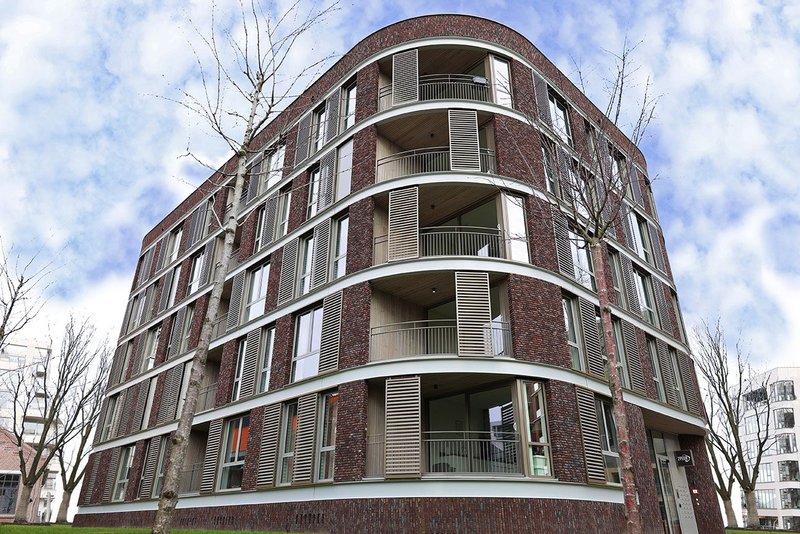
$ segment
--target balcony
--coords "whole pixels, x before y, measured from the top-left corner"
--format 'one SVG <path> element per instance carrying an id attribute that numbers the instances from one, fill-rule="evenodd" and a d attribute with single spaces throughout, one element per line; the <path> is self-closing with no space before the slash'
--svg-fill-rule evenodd
<path id="1" fill-rule="evenodd" d="M 471 226 L 438 226 L 434 227 L 421 228 L 419 232 L 419 257 L 449 256 L 471 256 L 501 258 L 506 258 L 504 231 L 500 228 L 491 228 Z M 386 263 L 388 259 L 388 235 L 375 237 L 373 249 L 375 265 Z"/>
<path id="2" fill-rule="evenodd" d="M 396 178 L 418 174 L 451 172 L 450 159 L 450 150 L 448 146 L 439 146 L 414 149 L 389 155 L 378 160 L 376 167 L 376 183 Z M 496 160 L 494 151 L 486 148 L 480 148 L 480 169 L 482 173 L 496 174 Z"/>
<path id="3" fill-rule="evenodd" d="M 434 473 L 470 474 L 477 473 L 500 475 L 511 474 L 522 474 L 519 458 L 520 440 L 518 433 L 490 431 L 480 432 L 468 431 L 431 431 L 423 433 L 423 452 L 426 456 L 426 467 L 425 472 Z"/>
<path id="4" fill-rule="evenodd" d="M 227 322 L 228 314 L 226 313 L 222 315 L 218 315 L 216 319 L 212 322 L 212 341 L 220 337 L 226 333 L 227 326 Z"/>
<path id="5" fill-rule="evenodd" d="M 415 356 L 458 355 L 458 328 L 455 319 L 440 319 L 430 320 L 411 321 L 378 326 L 371 328 L 370 341 L 370 361 L 378 361 Z M 503 356 L 511 356 L 511 335 L 509 323 L 504 321 L 493 321 L 484 327 L 484 355 L 488 357 Z"/>
<path id="6" fill-rule="evenodd" d="M 215 401 L 217 389 L 217 382 L 201 388 L 200 392 L 198 394 L 198 398 L 196 408 L 196 413 L 198 413 L 212 409 L 215 407 Z"/>
<path id="7" fill-rule="evenodd" d="M 180 495 L 190 495 L 199 493 L 202 474 L 203 461 L 202 462 L 194 463 L 187 469 L 182 470 L 178 494 Z"/>
<path id="8" fill-rule="evenodd" d="M 489 84 L 485 77 L 466 74 L 434 74 L 418 76 L 418 101 L 447 100 L 461 100 L 487 102 L 491 102 L 491 94 Z M 387 85 L 379 89 L 379 111 L 390 109 L 393 105 L 393 85 Z"/>

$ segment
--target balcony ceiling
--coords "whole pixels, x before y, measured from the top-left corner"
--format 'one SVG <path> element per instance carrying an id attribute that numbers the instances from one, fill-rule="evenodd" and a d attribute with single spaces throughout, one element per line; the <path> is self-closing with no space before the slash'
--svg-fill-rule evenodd
<path id="1" fill-rule="evenodd" d="M 398 146 L 401 151 L 449 145 L 448 115 L 446 110 L 432 112 L 423 112 L 412 114 L 407 114 L 392 120 L 384 122 L 378 125 L 378 134 Z M 491 114 L 479 112 L 477 117 L 479 129 L 491 119 Z"/>
<path id="2" fill-rule="evenodd" d="M 473 185 L 467 186 L 448 184 L 446 185 L 423 185 L 419 191 L 419 215 L 420 227 L 436 226 L 469 208 L 485 201 L 499 192 L 496 187 L 488 185 Z M 375 200 L 378 207 L 388 210 L 388 194 L 378 196 Z"/>
<path id="3" fill-rule="evenodd" d="M 376 279 L 371 282 L 376 289 L 426 309 L 453 300 L 455 296 L 455 276 L 453 271 L 429 271 L 431 272 L 413 273 Z M 490 285 L 498 282 L 504 278 L 506 274 L 489 272 Z"/>
<path id="4" fill-rule="evenodd" d="M 470 373 L 468 374 L 451 373 L 451 374 L 424 375 L 422 381 L 422 394 L 423 398 L 427 399 L 451 395 L 450 394 L 467 391 L 473 393 L 480 390 L 489 389 L 505 384 L 508 385 L 511 379 L 494 375 L 486 375 Z"/>
<path id="5" fill-rule="evenodd" d="M 478 48 L 433 46 L 419 49 L 419 75 L 440 74 L 457 74 L 466 73 L 485 58 L 486 52 Z M 392 57 L 387 57 L 380 61 L 380 70 L 391 77 L 392 69 Z"/>

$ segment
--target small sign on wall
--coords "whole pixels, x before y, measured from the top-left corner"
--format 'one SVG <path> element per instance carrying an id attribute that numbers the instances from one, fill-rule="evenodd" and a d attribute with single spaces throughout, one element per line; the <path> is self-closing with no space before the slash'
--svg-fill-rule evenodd
<path id="1" fill-rule="evenodd" d="M 676 465 L 680 467 L 690 466 L 694 465 L 693 455 L 691 450 L 679 450 L 675 452 Z"/>

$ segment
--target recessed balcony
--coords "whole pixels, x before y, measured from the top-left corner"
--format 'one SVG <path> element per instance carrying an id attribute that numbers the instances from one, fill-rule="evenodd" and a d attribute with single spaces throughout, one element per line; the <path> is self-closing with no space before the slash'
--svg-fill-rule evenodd
<path id="1" fill-rule="evenodd" d="M 497 228 L 462 226 L 439 226 L 433 227 L 421 228 L 418 233 L 419 247 L 419 257 L 456 256 L 471 256 L 501 258 L 506 257 L 504 232 L 502 228 Z M 388 261 L 388 234 L 374 238 L 374 264 L 379 265 Z"/>
<path id="2" fill-rule="evenodd" d="M 432 75 L 419 76 L 417 85 L 418 95 L 418 101 L 445 100 L 463 100 L 483 102 L 492 102 L 491 96 L 492 92 L 487 78 L 481 75 L 457 74 L 436 74 Z M 379 89 L 379 112 L 395 106 L 393 85 L 387 85 Z"/>
<path id="3" fill-rule="evenodd" d="M 451 151 L 449 145 L 440 147 L 429 147 L 396 153 L 378 160 L 376 166 L 376 183 L 396 178 L 420 174 L 450 172 L 454 169 L 451 160 Z M 495 152 L 487 148 L 480 148 L 479 156 L 480 160 L 480 173 L 496 174 L 496 163 Z"/>

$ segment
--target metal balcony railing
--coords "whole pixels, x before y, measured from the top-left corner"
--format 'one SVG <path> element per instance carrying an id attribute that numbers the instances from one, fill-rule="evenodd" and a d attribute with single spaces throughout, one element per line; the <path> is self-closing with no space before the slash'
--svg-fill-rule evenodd
<path id="1" fill-rule="evenodd" d="M 462 74 L 434 74 L 419 76 L 418 81 L 418 91 L 419 101 L 442 100 L 464 100 L 486 102 L 491 101 L 490 85 L 485 77 Z M 379 89 L 379 112 L 393 107 L 393 86 L 389 85 Z"/>
<path id="2" fill-rule="evenodd" d="M 385 181 L 391 179 L 418 174 L 447 172 L 451 171 L 450 162 L 450 150 L 448 146 L 429 147 L 401 152 L 384 157 L 377 161 L 376 168 L 376 182 Z M 480 148 L 480 172 L 496 174 L 496 160 L 494 151 L 486 148 Z"/>
<path id="3" fill-rule="evenodd" d="M 458 355 L 458 332 L 455 318 L 438 320 L 411 321 L 373 327 L 370 336 L 370 361 L 378 361 L 403 357 L 437 355 Z M 485 356 L 511 356 L 511 336 L 509 323 L 502 321 L 493 321 L 484 327 Z"/>
<path id="4" fill-rule="evenodd" d="M 212 325 L 212 340 L 216 339 L 220 337 L 225 334 L 227 326 L 227 321 L 228 313 L 217 317 L 214 321 Z"/>
<path id="5" fill-rule="evenodd" d="M 506 258 L 505 241 L 505 236 L 502 228 L 492 228 L 469 226 L 439 226 L 422 228 L 419 232 L 419 257 L 448 256 L 475 256 L 499 258 Z M 375 265 L 388 262 L 388 235 L 374 238 L 373 252 Z"/>
<path id="6" fill-rule="evenodd" d="M 217 382 L 201 388 L 198 397 L 196 409 L 196 414 L 211 409 L 215 407 L 215 403 L 217 388 Z"/>
<path id="7" fill-rule="evenodd" d="M 200 462 L 192 464 L 188 469 L 184 469 L 182 472 L 179 488 L 179 495 L 183 495 L 199 493 L 203 463 Z"/>
<path id="8" fill-rule="evenodd" d="M 425 471 L 431 473 L 455 473 L 518 474 L 522 474 L 519 458 L 520 442 L 518 433 L 493 431 L 477 432 L 453 431 L 423 431 L 423 450 L 426 456 Z"/>
<path id="9" fill-rule="evenodd" d="M 384 449 L 385 439 L 384 434 L 372 434 L 367 436 L 366 467 L 366 477 L 382 477 L 384 474 Z"/>

